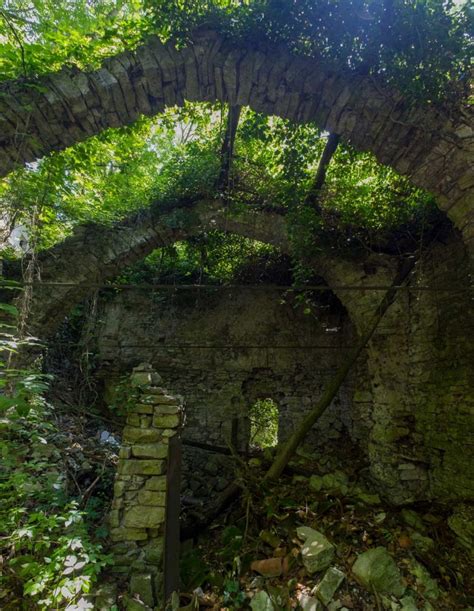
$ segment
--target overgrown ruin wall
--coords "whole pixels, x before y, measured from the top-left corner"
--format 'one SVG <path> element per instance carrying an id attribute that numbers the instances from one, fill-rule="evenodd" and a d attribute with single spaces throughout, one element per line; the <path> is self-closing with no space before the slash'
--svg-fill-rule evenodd
<path id="1" fill-rule="evenodd" d="M 166 385 L 186 397 L 188 412 L 185 437 L 192 440 L 225 447 L 230 437 L 243 449 L 248 441 L 247 409 L 257 398 L 273 398 L 280 408 L 279 439 L 283 441 L 314 402 L 355 339 L 355 328 L 362 329 L 381 294 L 368 298 L 369 291 L 344 297 L 351 319 L 341 306 L 320 306 L 307 316 L 291 303 L 281 303 L 282 292 L 270 288 L 258 290 L 159 293 L 123 292 L 104 304 L 98 342 L 100 376 L 113 381 L 141 361 L 151 362 L 163 376 Z M 474 456 L 474 372 L 474 318 L 472 284 L 469 259 L 461 240 L 455 234 L 445 244 L 437 243 L 417 266 L 411 286 L 440 287 L 435 291 L 402 291 L 382 322 L 359 365 L 337 399 L 308 438 L 308 447 L 314 448 L 351 439 L 361 447 L 369 459 L 371 475 L 392 502 L 402 503 L 423 499 L 457 500 L 474 498 L 474 475 L 471 467 Z M 192 462 L 191 493 L 198 496 L 226 486 L 218 457 L 202 450 L 188 449 L 187 460 Z M 360 284 L 361 277 L 345 277 L 347 284 Z"/>
<path id="2" fill-rule="evenodd" d="M 469 258 L 461 241 L 454 233 L 446 244 L 436 243 L 417 265 L 412 286 L 439 287 L 434 291 L 403 291 L 387 313 L 369 346 L 367 362 L 371 391 L 356 394 L 355 401 L 368 401 L 364 411 L 369 433 L 367 447 L 372 474 L 393 501 L 402 502 L 430 497 L 444 499 L 474 499 L 474 331 L 474 295 Z M 361 310 L 358 314 L 359 321 L 364 316 Z"/>
<path id="3" fill-rule="evenodd" d="M 258 398 L 272 398 L 279 406 L 279 441 L 284 440 L 319 396 L 324 385 L 335 372 L 337 364 L 353 340 L 350 324 L 342 308 L 321 305 L 308 314 L 291 302 L 282 303 L 282 291 L 269 289 L 261 290 L 239 290 L 162 293 L 151 294 L 140 291 L 124 291 L 112 301 L 104 304 L 98 343 L 101 377 L 111 386 L 140 361 L 150 362 L 163 378 L 165 386 L 186 397 L 187 414 L 184 439 L 226 448 L 231 438 L 241 450 L 246 449 L 249 437 L 248 409 Z M 187 479 L 189 495 L 206 497 L 212 490 L 221 490 L 226 486 L 230 472 L 226 473 L 227 458 L 188 445 L 184 456 L 192 477 Z M 351 387 L 350 380 L 308 439 L 308 447 L 322 447 L 347 436 L 343 428 L 349 424 Z"/>

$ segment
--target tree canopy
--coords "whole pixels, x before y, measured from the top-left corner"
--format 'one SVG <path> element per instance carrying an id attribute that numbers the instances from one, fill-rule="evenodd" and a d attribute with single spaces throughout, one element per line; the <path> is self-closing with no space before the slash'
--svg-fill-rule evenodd
<path id="1" fill-rule="evenodd" d="M 451 114 L 457 104 L 466 103 L 469 93 L 469 60 L 472 49 L 469 4 L 423 0 L 416 3 L 378 0 L 369 4 L 355 0 L 306 2 L 262 1 L 106 2 L 7 2 L 0 14 L 2 75 L 6 78 L 20 77 L 27 87 L 42 89 L 40 74 L 70 66 L 87 69 L 98 67 L 103 58 L 135 47 L 154 34 L 183 46 L 196 29 L 211 28 L 251 46 L 258 39 L 289 47 L 292 53 L 317 58 L 340 71 L 376 79 L 402 92 L 409 102 L 444 106 Z M 221 145 L 227 125 L 227 109 L 222 105 L 190 103 L 184 109 L 170 108 L 156 118 L 141 118 L 129 127 L 111 130 L 33 163 L 11 175 L 0 184 L 0 196 L 10 219 L 17 223 L 34 209 L 35 227 L 41 226 L 41 236 L 34 239 L 43 248 L 64 237 L 79 222 L 111 222 L 156 200 L 205 197 L 218 191 Z M 308 199 L 328 135 L 310 124 L 296 126 L 279 118 L 263 116 L 244 107 L 236 131 L 227 203 L 280 208 L 303 219 L 305 226 L 351 227 L 351 231 L 396 230 L 408 224 L 425 223 L 433 204 L 429 196 L 416 189 L 390 169 L 382 167 L 368 153 L 360 153 L 341 143 L 325 170 L 317 211 L 309 210 Z"/>

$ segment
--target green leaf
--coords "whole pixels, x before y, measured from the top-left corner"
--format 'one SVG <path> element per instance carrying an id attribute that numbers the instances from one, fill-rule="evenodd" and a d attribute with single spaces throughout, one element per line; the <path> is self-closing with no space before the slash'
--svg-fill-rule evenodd
<path id="1" fill-rule="evenodd" d="M 18 310 L 15 306 L 8 304 L 4 303 L 0 303 L 0 310 L 2 310 L 13 316 L 18 316 Z"/>

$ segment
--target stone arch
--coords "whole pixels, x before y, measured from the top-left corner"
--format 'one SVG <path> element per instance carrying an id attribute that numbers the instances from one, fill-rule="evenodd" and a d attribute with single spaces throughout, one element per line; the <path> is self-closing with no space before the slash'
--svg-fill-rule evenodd
<path id="1" fill-rule="evenodd" d="M 91 72 L 68 69 L 36 79 L 33 87 L 23 79 L 0 84 L 0 173 L 4 175 L 22 163 L 34 160 L 54 150 L 59 150 L 85 139 L 107 128 L 130 124 L 142 114 L 150 116 L 162 112 L 165 107 L 190 101 L 220 101 L 249 106 L 259 112 L 281 116 L 299 122 L 314 122 L 320 127 L 337 133 L 356 148 L 373 152 L 380 161 L 409 176 L 413 183 L 434 193 L 441 207 L 461 231 L 471 248 L 474 236 L 472 158 L 474 149 L 473 110 L 467 107 L 459 110 L 455 120 L 443 109 L 410 103 L 399 92 L 388 89 L 374 78 L 335 70 L 312 58 L 292 55 L 286 47 L 260 42 L 251 44 L 233 41 L 213 31 L 194 32 L 185 48 L 177 50 L 171 42 L 163 44 L 154 36 L 134 52 L 126 52 L 105 60 L 101 68 Z"/>
<path id="2" fill-rule="evenodd" d="M 78 227 L 73 235 L 51 249 L 40 254 L 38 262 L 37 285 L 34 290 L 31 307 L 30 332 L 41 337 L 51 335 L 75 304 L 83 300 L 99 286 L 117 276 L 122 269 L 140 260 L 155 249 L 209 230 L 216 229 L 254 239 L 274 245 L 284 253 L 291 254 L 291 247 L 287 232 L 285 218 L 279 214 L 260 211 L 244 211 L 234 212 L 217 201 L 210 201 L 188 206 L 177 205 L 166 211 L 160 210 L 158 204 L 111 227 L 89 225 Z M 381 254 L 371 256 L 376 273 L 370 276 L 365 273 L 363 262 L 330 252 L 329 256 L 321 253 L 309 262 L 327 282 L 330 290 L 348 281 L 362 285 L 376 282 L 390 284 L 397 268 L 397 258 Z M 363 326 L 366 314 L 376 307 L 378 296 L 370 293 L 352 296 L 336 288 L 332 290 L 344 305 L 358 327 Z M 360 308 L 362 301 L 366 307 Z"/>

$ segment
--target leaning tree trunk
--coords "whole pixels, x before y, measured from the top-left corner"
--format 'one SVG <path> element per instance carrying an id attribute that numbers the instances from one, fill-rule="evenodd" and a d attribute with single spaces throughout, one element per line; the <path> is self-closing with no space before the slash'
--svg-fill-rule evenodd
<path id="1" fill-rule="evenodd" d="M 401 269 L 394 280 L 391 287 L 384 296 L 373 316 L 368 328 L 361 336 L 354 349 L 340 367 L 335 376 L 329 384 L 320 399 L 314 407 L 302 421 L 298 427 L 281 448 L 263 479 L 271 480 L 279 477 L 293 456 L 296 450 L 312 427 L 322 415 L 337 394 L 343 382 L 359 356 L 373 335 L 385 313 L 394 301 L 399 287 L 405 282 L 414 266 L 416 260 L 413 258 L 404 262 Z"/>

